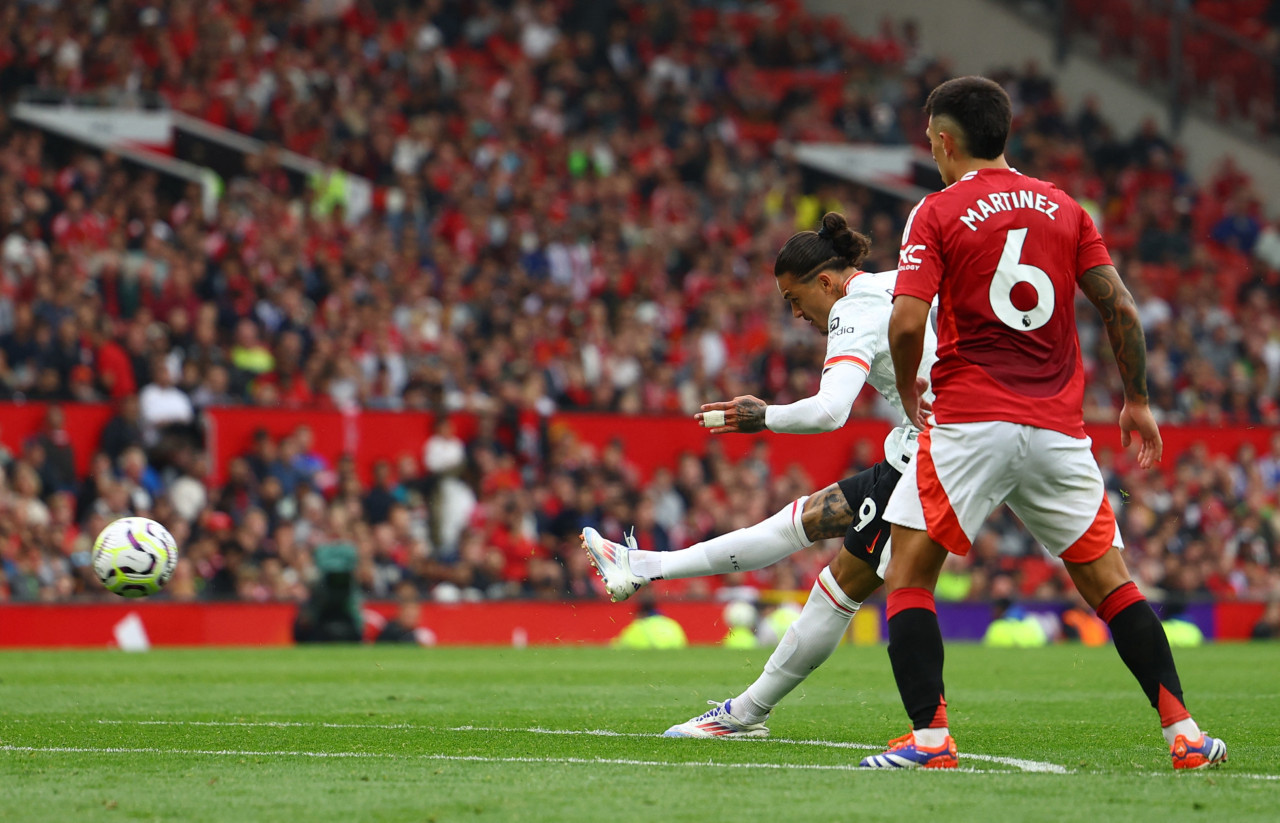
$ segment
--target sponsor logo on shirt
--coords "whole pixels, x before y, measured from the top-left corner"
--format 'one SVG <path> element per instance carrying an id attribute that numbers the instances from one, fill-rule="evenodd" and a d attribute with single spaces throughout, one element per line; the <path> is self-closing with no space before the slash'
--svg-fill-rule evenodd
<path id="1" fill-rule="evenodd" d="M 828 336 L 836 336 L 848 333 L 852 333 L 855 331 L 855 327 L 851 326 L 841 327 L 839 317 L 833 317 L 830 322 Z"/>

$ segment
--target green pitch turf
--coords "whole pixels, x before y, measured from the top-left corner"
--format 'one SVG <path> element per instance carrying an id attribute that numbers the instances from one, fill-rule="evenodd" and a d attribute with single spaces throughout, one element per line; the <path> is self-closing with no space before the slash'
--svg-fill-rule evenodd
<path id="1" fill-rule="evenodd" d="M 666 727 L 703 711 L 705 700 L 732 696 L 754 678 L 768 653 L 699 648 L 676 652 L 633 652 L 596 648 L 441 649 L 367 647 L 260 650 L 161 650 L 139 655 L 110 652 L 0 653 L 0 820 L 455 821 L 660 821 L 925 820 L 1162 821 L 1277 820 L 1280 813 L 1280 644 L 1214 646 L 1178 652 L 1188 704 L 1207 730 L 1228 740 L 1231 761 L 1210 772 L 1173 774 L 1155 716 L 1111 648 L 1056 647 L 1036 650 L 991 650 L 959 644 L 948 647 L 950 720 L 963 758 L 957 772 L 862 772 L 849 768 L 907 728 L 883 648 L 844 648 L 774 713 L 767 741 L 691 741 L 660 738 Z"/>

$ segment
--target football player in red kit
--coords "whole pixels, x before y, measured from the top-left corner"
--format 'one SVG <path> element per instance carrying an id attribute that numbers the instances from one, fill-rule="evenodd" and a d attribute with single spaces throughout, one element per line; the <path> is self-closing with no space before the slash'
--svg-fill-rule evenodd
<path id="1" fill-rule="evenodd" d="M 886 510 L 894 549 L 886 573 L 889 657 L 913 730 L 861 764 L 871 768 L 955 767 L 958 753 L 949 731 L 943 681 L 943 646 L 932 594 L 948 552 L 964 555 L 989 513 L 1005 502 L 1046 549 L 1060 557 L 1084 598 L 1109 625 L 1117 650 L 1159 714 L 1175 768 L 1209 767 L 1227 759 L 1225 743 L 1202 733 L 1186 708 L 1176 667 L 1160 622 L 1132 580 L 1120 553 L 1123 544 L 1082 424 L 1084 377 L 1074 313 L 1075 289 L 1080 288 L 1102 315 L 1125 387 L 1125 402 L 1119 417 L 1124 445 L 1139 434 L 1138 463 L 1149 468 L 1161 457 L 1161 435 L 1148 405 L 1144 336 L 1131 295 L 1121 281 L 1097 229 L 1080 205 L 1050 183 L 1018 174 L 1003 158 L 1011 121 L 1011 100 L 997 83 L 982 77 L 963 77 L 940 84 L 926 101 L 927 135 L 946 189 L 925 197 L 909 216 L 903 237 L 888 339 L 905 410 L 920 429 L 918 457 L 897 485 Z M 936 296 L 937 360 L 932 370 L 933 412 L 927 421 L 917 405 L 916 372 Z"/>

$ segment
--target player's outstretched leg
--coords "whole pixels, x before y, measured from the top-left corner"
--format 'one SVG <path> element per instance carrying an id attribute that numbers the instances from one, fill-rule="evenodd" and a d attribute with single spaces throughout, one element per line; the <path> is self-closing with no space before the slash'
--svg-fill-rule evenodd
<path id="1" fill-rule="evenodd" d="M 764 724 L 774 707 L 834 653 L 861 603 L 845 592 L 852 591 L 864 598 L 880 586 L 881 581 L 869 567 L 842 550 L 831 566 L 840 568 L 843 590 L 830 566 L 822 571 L 800 615 L 788 629 L 768 660 L 761 675 L 741 694 L 718 705 L 718 709 L 669 728 L 664 734 L 668 737 L 763 737 L 769 733 Z"/>
<path id="2" fill-rule="evenodd" d="M 1113 547 L 1099 558 L 1085 563 L 1065 562 L 1066 567 L 1080 592 L 1110 629 L 1117 652 L 1138 681 L 1153 708 L 1159 712 L 1163 735 L 1170 749 L 1174 769 L 1195 769 L 1214 766 L 1227 760 L 1227 748 L 1223 741 L 1204 734 L 1185 706 L 1179 677 L 1167 637 L 1157 616 L 1130 577 L 1119 550 Z"/>
<path id="3" fill-rule="evenodd" d="M 832 655 L 863 601 L 880 587 L 883 560 L 890 555 L 887 526 L 879 516 L 900 475 L 883 463 L 829 487 L 808 498 L 803 507 L 802 522 L 806 536 L 818 539 L 844 535 L 844 543 L 829 567 L 821 572 L 798 619 L 791 625 L 765 665 L 763 673 L 744 692 L 722 704 L 729 723 L 744 726 L 762 725 L 776 705 Z M 668 729 L 667 736 L 699 736 L 701 716 Z M 863 513 L 860 519 L 855 518 L 855 508 Z"/>
<path id="4" fill-rule="evenodd" d="M 845 523 L 835 535 L 823 535 L 811 539 L 806 534 L 802 518 L 809 496 L 798 499 L 771 517 L 754 525 L 672 552 L 642 551 L 630 537 L 627 546 L 605 539 L 595 529 L 585 528 L 581 535 L 583 546 L 602 578 L 614 602 L 621 602 L 652 581 L 662 579 L 679 579 L 761 569 L 773 564 L 825 536 L 838 536 L 844 533 Z"/>

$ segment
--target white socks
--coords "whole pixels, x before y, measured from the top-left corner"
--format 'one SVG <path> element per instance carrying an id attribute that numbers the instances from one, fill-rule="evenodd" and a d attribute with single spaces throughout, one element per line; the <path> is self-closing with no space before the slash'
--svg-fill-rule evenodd
<path id="1" fill-rule="evenodd" d="M 1196 722 L 1191 717 L 1162 728 L 1163 735 L 1168 745 L 1173 746 L 1177 735 L 1183 735 L 1190 744 L 1200 740 L 1202 733 Z"/>
<path id="2" fill-rule="evenodd" d="M 679 579 L 753 570 L 764 568 L 814 543 L 805 534 L 801 518 L 807 495 L 760 523 L 672 552 L 631 551 L 629 558 L 632 573 L 648 579 Z"/>
<path id="3" fill-rule="evenodd" d="M 922 747 L 932 749 L 936 749 L 944 744 L 949 733 L 949 728 L 944 727 L 942 728 L 937 728 L 915 729 L 913 733 L 916 744 Z"/>
<path id="4" fill-rule="evenodd" d="M 788 629 L 766 664 L 762 675 L 739 696 L 732 699 L 732 715 L 745 723 L 761 723 L 773 708 L 832 654 L 861 603 L 851 600 L 839 587 L 829 567 L 821 572 L 800 615 Z"/>

